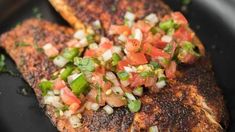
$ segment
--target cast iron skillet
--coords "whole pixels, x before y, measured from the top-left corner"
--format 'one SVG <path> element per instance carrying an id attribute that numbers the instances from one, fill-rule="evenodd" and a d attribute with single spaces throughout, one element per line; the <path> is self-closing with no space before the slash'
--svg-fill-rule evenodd
<path id="1" fill-rule="evenodd" d="M 230 123 L 229 131 L 235 131 L 235 87 L 235 82 L 234 78 L 235 72 L 235 0 L 192 0 L 193 2 L 188 6 L 188 10 L 185 14 L 189 21 L 191 26 L 205 45 L 208 53 L 210 53 L 212 60 L 216 78 L 219 85 L 222 88 L 226 102 L 230 115 L 231 122 Z M 40 108 L 33 92 L 28 86 L 27 84 L 20 76 L 16 77 L 11 76 L 5 73 L 0 75 L 0 131 L 7 132 L 57 132 L 56 128 L 51 124 L 49 120 L 44 114 L 43 109 Z M 52 7 L 47 0 L 0 0 L 0 34 L 14 27 L 16 24 L 25 19 L 36 15 L 32 10 L 40 12 L 42 14 L 43 18 L 64 25 L 68 25 Z M 166 3 L 174 10 L 181 10 L 181 8 L 179 0 L 166 0 Z M 6 64 L 14 72 L 19 74 L 13 61 L 7 56 Z M 7 55 L 3 49 L 0 49 L 0 53 Z"/>

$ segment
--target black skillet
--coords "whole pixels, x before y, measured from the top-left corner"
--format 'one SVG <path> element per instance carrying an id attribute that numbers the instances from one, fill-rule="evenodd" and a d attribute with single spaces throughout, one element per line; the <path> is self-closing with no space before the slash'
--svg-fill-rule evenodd
<path id="1" fill-rule="evenodd" d="M 235 72 L 235 0 L 192 0 L 192 2 L 186 9 L 183 7 L 185 14 L 189 21 L 191 26 L 205 45 L 208 53 L 210 53 L 212 60 L 216 78 L 219 85 L 223 91 L 226 102 L 230 115 L 231 122 L 230 123 L 229 131 L 235 131 L 235 76 L 234 78 Z M 0 73 L 0 132 L 57 132 L 56 128 L 51 124 L 48 118 L 44 115 L 43 110 L 39 106 L 34 94 L 27 84 L 20 76 L 16 77 L 10 75 L 6 73 Z M 10 29 L 23 20 L 30 17 L 38 17 L 41 13 L 43 18 L 61 24 L 68 25 L 51 6 L 47 0 L 0 0 L 0 34 Z M 182 10 L 179 0 L 166 0 L 166 3 L 174 10 Z M 19 74 L 13 61 L 7 56 L 6 62 L 8 68 L 14 72 Z M 3 49 L 0 49 L 0 53 L 7 55 Z"/>

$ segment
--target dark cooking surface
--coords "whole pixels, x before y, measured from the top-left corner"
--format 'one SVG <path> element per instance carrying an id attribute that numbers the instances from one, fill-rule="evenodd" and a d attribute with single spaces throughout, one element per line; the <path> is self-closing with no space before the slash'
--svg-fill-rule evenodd
<path id="1" fill-rule="evenodd" d="M 235 10 L 235 0 L 228 0 L 224 1 L 218 0 L 193 0 L 193 2 L 188 8 L 186 16 L 190 22 L 191 26 L 195 31 L 199 37 L 206 46 L 207 50 L 211 55 L 213 61 L 213 65 L 217 81 L 219 85 L 223 90 L 227 104 L 231 117 L 230 131 L 235 131 L 235 88 L 233 89 L 235 83 L 234 79 L 235 69 L 235 64 L 234 60 L 235 54 L 235 16 L 234 18 Z M 0 74 L 0 131 L 9 132 L 32 132 L 30 131 L 39 132 L 53 132 L 57 130 L 51 124 L 48 118 L 44 114 L 42 109 L 38 105 L 33 92 L 28 87 L 26 83 L 19 77 L 13 77 L 7 74 Z M 66 24 L 50 5 L 47 0 L 0 0 L 0 33 L 2 33 L 9 29 L 24 19 L 31 17 L 36 15 L 31 11 L 37 7 L 44 18 L 62 24 Z M 174 10 L 180 10 L 179 0 L 165 0 Z M 7 66 L 12 70 L 17 72 L 15 65 L 9 57 L 7 57 Z M 28 93 L 25 97 L 21 92 L 24 87 Z M 1 48 L 0 53 L 5 53 Z"/>

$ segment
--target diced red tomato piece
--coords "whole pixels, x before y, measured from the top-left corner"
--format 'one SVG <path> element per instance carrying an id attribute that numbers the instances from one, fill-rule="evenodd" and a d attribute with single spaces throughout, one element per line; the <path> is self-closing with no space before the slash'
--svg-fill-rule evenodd
<path id="1" fill-rule="evenodd" d="M 62 79 L 58 78 L 59 79 L 54 80 L 53 89 L 58 90 L 62 89 L 62 88 L 66 87 L 66 85 L 64 81 Z"/>
<path id="2" fill-rule="evenodd" d="M 133 27 L 135 28 L 133 29 L 139 29 L 143 32 L 145 32 L 143 33 L 147 32 L 151 29 L 151 25 L 142 20 L 140 20 L 136 23 L 135 23 Z"/>
<path id="3" fill-rule="evenodd" d="M 152 77 L 147 77 L 145 80 L 145 85 L 144 83 L 145 87 L 149 87 L 153 86 L 156 82 L 156 80 Z"/>
<path id="4" fill-rule="evenodd" d="M 149 55 L 154 58 L 162 57 L 168 59 L 170 58 L 170 55 L 162 50 L 154 47 L 155 46 L 153 46 L 149 44 L 144 44 L 143 49 L 146 54 Z"/>
<path id="5" fill-rule="evenodd" d="M 139 65 L 148 63 L 147 58 L 146 60 L 145 54 L 140 52 L 136 53 L 130 52 L 130 54 L 129 52 L 127 56 L 128 58 L 128 62 L 132 65 Z"/>
<path id="6" fill-rule="evenodd" d="M 81 103 L 81 102 L 74 94 L 68 87 L 65 87 L 61 89 L 61 93 L 60 96 L 63 102 L 67 105 L 72 105 L 73 103 L 77 103 L 79 106 Z"/>
<path id="7" fill-rule="evenodd" d="M 181 41 L 192 41 L 193 37 L 194 37 L 194 33 L 193 33 L 188 29 L 185 27 L 181 26 L 174 34 L 173 36 L 178 40 Z"/>
<path id="8" fill-rule="evenodd" d="M 123 34 L 126 35 L 130 35 L 131 34 L 131 30 L 128 26 L 122 25 L 111 25 L 109 30 L 109 34 L 113 35 L 114 34 L 118 34 L 119 35 Z"/>
<path id="9" fill-rule="evenodd" d="M 139 75 L 137 74 L 131 74 L 134 76 L 132 77 L 130 83 L 131 81 L 131 87 L 137 87 L 143 85 L 144 85 L 145 81 L 145 79 Z"/>
<path id="10" fill-rule="evenodd" d="M 89 49 L 87 49 L 84 54 L 85 57 L 94 57 L 95 55 L 95 50 Z"/>
<path id="11" fill-rule="evenodd" d="M 127 66 L 129 65 L 127 64 L 129 64 L 127 60 L 123 60 L 119 61 L 117 66 L 117 70 L 120 71 L 124 70 L 124 67 Z"/>
<path id="12" fill-rule="evenodd" d="M 170 79 L 175 78 L 175 74 L 177 65 L 175 61 L 171 61 L 170 65 L 166 68 L 165 73 L 166 73 L 166 77 Z"/>
<path id="13" fill-rule="evenodd" d="M 179 24 L 186 25 L 188 24 L 188 21 L 187 20 L 182 13 L 178 12 L 174 12 L 173 14 L 172 12 L 172 16 L 174 21 Z"/>
<path id="14" fill-rule="evenodd" d="M 128 39 L 126 44 L 125 47 L 127 50 L 127 51 L 132 52 L 136 52 L 140 50 L 141 43 L 139 43 L 141 42 L 136 39 Z"/>
<path id="15" fill-rule="evenodd" d="M 69 110 L 73 113 L 74 113 L 79 109 L 80 105 L 80 104 L 77 103 L 73 103 L 69 106 Z"/>

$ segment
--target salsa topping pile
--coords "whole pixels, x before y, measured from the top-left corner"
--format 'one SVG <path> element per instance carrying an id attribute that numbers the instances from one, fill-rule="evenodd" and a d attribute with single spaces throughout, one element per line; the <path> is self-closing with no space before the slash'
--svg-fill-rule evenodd
<path id="1" fill-rule="evenodd" d="M 95 21 L 91 27 L 79 30 L 74 33 L 74 39 L 67 43 L 67 48 L 60 52 L 50 43 L 43 45 L 44 53 L 50 58 L 52 58 L 55 65 L 62 68 L 51 76 L 51 80 L 42 79 L 39 85 L 41 89 L 45 104 L 53 105 L 57 110 L 60 116 L 64 115 L 69 117 L 71 123 L 74 127 L 78 127 L 82 124 L 78 121 L 81 117 L 80 113 L 86 109 L 96 111 L 100 109 L 104 110 L 109 114 L 113 113 L 113 108 L 123 106 L 128 107 L 131 112 L 138 112 L 141 108 L 141 104 L 140 97 L 143 96 L 145 90 L 149 90 L 152 92 L 157 92 L 166 86 L 168 81 L 177 77 L 177 64 L 193 64 L 200 56 L 198 47 L 194 43 L 194 34 L 190 29 L 187 21 L 181 13 L 177 12 L 164 16 L 161 20 L 153 13 L 140 20 L 136 20 L 135 14 L 127 11 L 124 18 L 124 23 L 121 25 L 111 25 L 108 33 L 108 37 L 105 37 L 100 34 L 102 27 L 99 20 Z"/>

